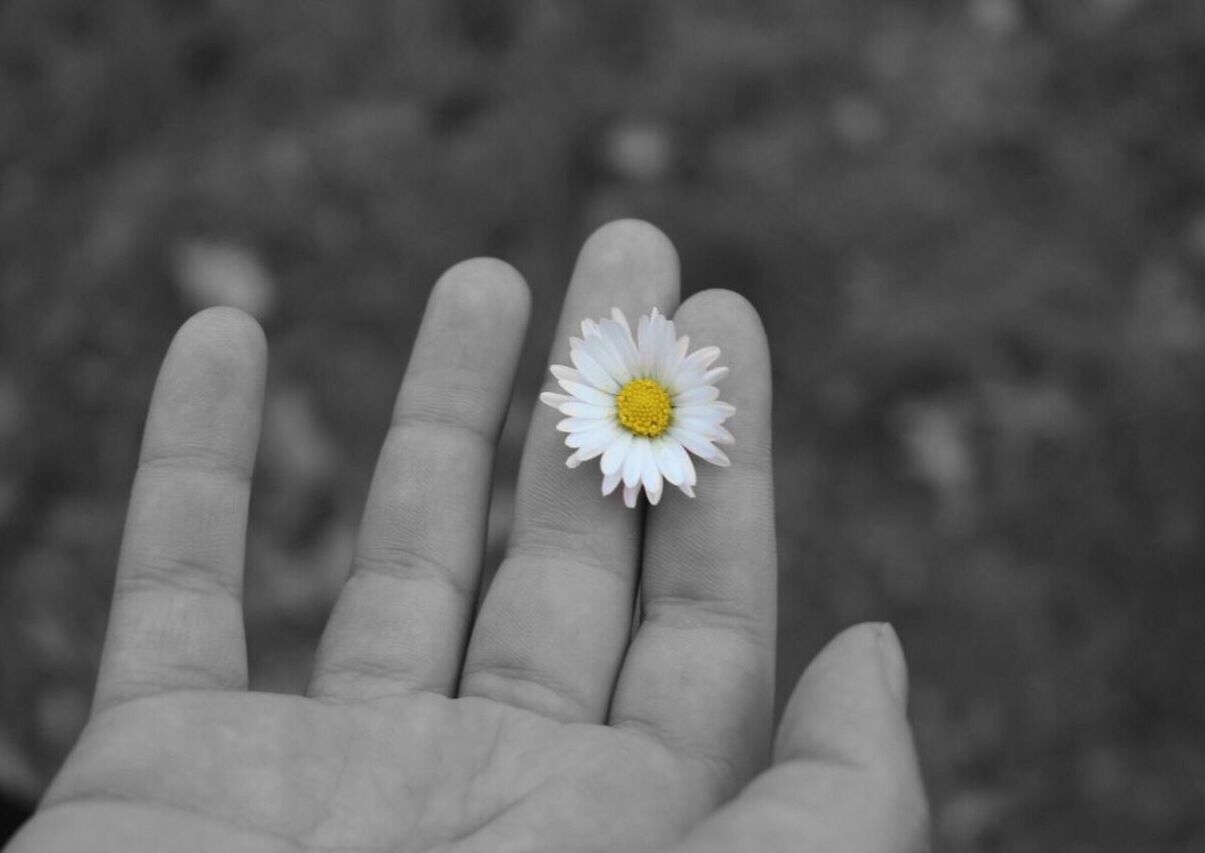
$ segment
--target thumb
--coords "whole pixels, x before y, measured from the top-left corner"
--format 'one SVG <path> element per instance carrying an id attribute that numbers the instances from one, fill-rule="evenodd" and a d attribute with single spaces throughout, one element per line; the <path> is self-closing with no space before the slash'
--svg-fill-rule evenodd
<path id="1" fill-rule="evenodd" d="M 823 650 L 804 673 L 787 706 L 776 737 L 773 766 L 747 786 L 737 798 L 693 829 L 678 849 L 679 853 L 713 851 L 857 851 L 861 853 L 914 853 L 928 849 L 928 810 L 906 714 L 907 676 L 906 663 L 895 632 L 889 625 L 868 623 L 846 629 Z"/>

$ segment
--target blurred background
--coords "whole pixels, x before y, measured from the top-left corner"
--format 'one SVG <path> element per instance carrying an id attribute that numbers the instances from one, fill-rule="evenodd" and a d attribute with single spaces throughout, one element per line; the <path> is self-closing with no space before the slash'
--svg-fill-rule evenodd
<path id="1" fill-rule="evenodd" d="M 234 303 L 262 319 L 272 350 L 268 409 L 254 501 L 246 600 L 255 685 L 295 691 L 304 683 L 313 643 L 344 575 L 362 499 L 428 289 L 444 268 L 469 255 L 496 254 L 524 271 L 537 298 L 518 396 L 505 431 L 490 538 L 495 560 L 507 533 L 514 468 L 565 282 L 581 240 L 607 219 L 636 215 L 660 225 L 680 248 L 685 292 L 728 286 L 762 310 L 776 360 L 776 432 L 782 568 L 781 693 L 834 631 L 860 619 L 892 620 L 913 668 L 912 708 L 941 850 L 956 851 L 1205 850 L 1205 10 L 1197 0 L 705 0 L 310 2 L 283 0 L 0 0 L 0 783 L 9 819 L 19 817 L 46 783 L 86 718 L 142 420 L 160 358 L 177 326 L 198 307 Z"/>

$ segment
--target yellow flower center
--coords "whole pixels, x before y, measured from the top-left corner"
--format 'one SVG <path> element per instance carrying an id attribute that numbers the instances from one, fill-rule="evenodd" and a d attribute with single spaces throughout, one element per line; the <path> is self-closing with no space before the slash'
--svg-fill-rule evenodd
<path id="1" fill-rule="evenodd" d="M 635 379 L 625 384 L 617 396 L 617 413 L 620 424 L 634 434 L 649 438 L 655 438 L 666 432 L 672 420 L 672 407 L 670 394 L 660 383 L 651 379 Z"/>

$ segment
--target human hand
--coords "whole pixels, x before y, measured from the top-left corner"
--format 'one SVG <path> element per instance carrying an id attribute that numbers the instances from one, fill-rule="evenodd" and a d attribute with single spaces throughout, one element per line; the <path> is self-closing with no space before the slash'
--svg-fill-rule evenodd
<path id="1" fill-rule="evenodd" d="M 817 658 L 795 690 L 771 749 L 776 593 L 768 351 L 757 315 L 744 299 L 722 290 L 697 294 L 678 307 L 678 269 L 672 245 L 652 227 L 631 221 L 606 225 L 583 248 L 565 303 L 553 355 L 562 362 L 575 324 L 618 307 L 634 317 L 657 305 L 697 342 L 719 345 L 731 370 L 724 396 L 736 405 L 731 468 L 700 470 L 697 499 L 672 494 L 645 515 L 599 494 L 598 478 L 566 469 L 555 412 L 537 405 L 524 451 L 510 549 L 479 611 L 475 611 L 494 453 L 527 320 L 529 297 L 521 277 L 500 261 L 472 260 L 449 270 L 431 295 L 370 492 L 351 572 L 322 638 L 307 697 L 249 693 L 241 600 L 246 513 L 263 396 L 266 348 L 257 324 L 233 310 L 208 310 L 185 323 L 165 359 L 152 402 L 132 497 L 91 721 L 42 803 L 9 850 L 180 851 L 840 850 L 903 853 L 925 848 L 926 809 L 904 710 L 907 675 L 891 629 L 868 624 L 845 631 Z M 633 606 L 639 594 L 642 613 L 633 634 Z"/>

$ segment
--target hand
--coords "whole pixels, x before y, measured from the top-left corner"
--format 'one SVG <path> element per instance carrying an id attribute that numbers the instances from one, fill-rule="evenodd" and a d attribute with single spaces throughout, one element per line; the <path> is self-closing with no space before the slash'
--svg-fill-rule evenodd
<path id="1" fill-rule="evenodd" d="M 527 320 L 529 297 L 521 277 L 501 262 L 475 259 L 449 270 L 430 298 L 369 495 L 353 567 L 321 642 L 307 697 L 248 693 L 241 597 L 246 513 L 262 403 L 266 352 L 259 326 L 232 310 L 208 310 L 184 324 L 165 359 L 152 402 L 133 491 L 92 717 L 75 750 L 11 850 L 216 851 L 804 850 L 913 851 L 924 847 L 926 812 L 904 709 L 907 672 L 891 629 L 870 624 L 846 631 L 819 656 L 795 691 L 770 754 L 776 591 L 768 351 L 757 315 L 744 299 L 723 290 L 697 294 L 677 308 L 674 321 L 698 343 L 719 345 L 732 372 L 723 393 L 737 408 L 732 468 L 699 470 L 698 499 L 672 494 L 646 515 L 600 496 L 597 476 L 565 468 L 556 412 L 537 405 L 523 457 L 511 547 L 479 611 L 475 613 L 493 457 Z M 556 336 L 554 361 L 565 361 L 569 335 L 582 318 L 678 307 L 678 262 L 665 236 L 641 222 L 618 222 L 596 232 L 581 252 Z M 639 593 L 643 615 L 633 634 L 633 607 Z"/>

